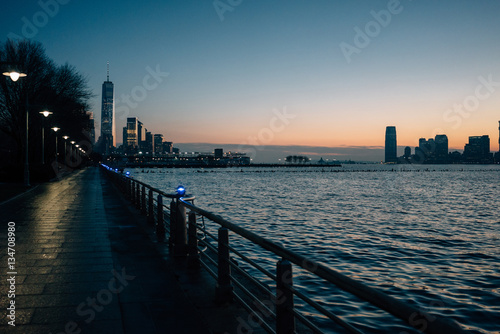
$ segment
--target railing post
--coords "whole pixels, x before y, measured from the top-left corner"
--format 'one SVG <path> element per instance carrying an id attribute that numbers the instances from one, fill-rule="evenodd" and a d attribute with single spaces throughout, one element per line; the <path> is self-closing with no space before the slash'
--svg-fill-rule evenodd
<path id="1" fill-rule="evenodd" d="M 169 249 L 172 249 L 175 241 L 175 236 L 174 238 L 176 225 L 177 215 L 177 207 L 174 199 L 173 198 L 170 204 L 170 221 L 169 240 Z"/>
<path id="2" fill-rule="evenodd" d="M 151 189 L 149 189 L 148 206 L 148 223 L 153 224 L 154 224 L 154 205 L 153 190 Z"/>
<path id="3" fill-rule="evenodd" d="M 135 205 L 137 209 L 140 209 L 141 205 L 141 197 L 140 192 L 141 194 L 140 184 L 136 182 L 135 191 L 136 189 L 135 196 Z"/>
<path id="4" fill-rule="evenodd" d="M 131 199 L 131 180 L 127 178 L 126 181 L 126 197 L 129 199 Z"/>
<path id="5" fill-rule="evenodd" d="M 125 179 L 125 186 L 126 190 L 125 193 L 125 197 L 130 198 L 130 181 L 129 179 Z"/>
<path id="6" fill-rule="evenodd" d="M 145 185 L 142 186 L 141 197 L 141 212 L 142 214 L 146 214 L 146 190 Z"/>
<path id="7" fill-rule="evenodd" d="M 130 201 L 130 202 L 134 203 L 134 182 L 130 179 L 127 181 L 130 182 L 130 193 L 128 194 Z"/>
<path id="8" fill-rule="evenodd" d="M 188 233 L 188 257 L 189 265 L 195 267 L 199 267 L 199 262 L 200 256 L 198 250 L 197 228 L 196 219 L 196 212 L 190 212 L 188 222 L 189 222 Z"/>
<path id="9" fill-rule="evenodd" d="M 218 273 L 216 289 L 216 295 L 215 297 L 216 303 L 221 304 L 229 302 L 232 300 L 232 295 L 233 287 L 231 283 L 231 278 L 230 255 L 228 246 L 229 244 L 229 237 L 227 228 L 221 227 L 218 231 Z"/>
<path id="10" fill-rule="evenodd" d="M 158 241 L 163 242 L 165 239 L 165 230 L 164 221 L 163 216 L 164 218 L 163 209 L 163 202 L 162 197 L 159 193 L 157 200 L 157 217 L 156 234 Z"/>
<path id="11" fill-rule="evenodd" d="M 276 308 L 276 334 L 291 334 L 295 333 L 295 318 L 292 312 L 294 307 L 293 292 L 287 287 L 293 285 L 292 268 L 292 264 L 287 259 L 283 259 L 277 262 L 277 275 Z"/>
<path id="12" fill-rule="evenodd" d="M 173 244 L 174 242 L 173 255 L 176 256 L 186 256 L 188 251 L 187 246 L 187 234 L 186 213 L 186 209 L 178 199 L 175 206 L 177 206 L 176 211 L 177 214 L 175 222 L 175 230 L 170 234 L 174 234 L 174 239 Z M 172 229 L 172 223 L 171 226 Z"/>

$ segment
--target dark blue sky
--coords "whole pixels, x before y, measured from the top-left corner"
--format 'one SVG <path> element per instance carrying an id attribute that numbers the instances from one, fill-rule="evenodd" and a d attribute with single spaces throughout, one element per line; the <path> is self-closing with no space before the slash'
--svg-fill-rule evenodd
<path id="1" fill-rule="evenodd" d="M 69 62 L 89 78 L 89 84 L 96 94 L 92 105 L 96 120 L 100 120 L 100 88 L 106 77 L 106 62 L 110 61 L 110 79 L 115 83 L 117 131 L 119 143 L 126 116 L 137 116 L 152 133 L 164 133 L 165 139 L 178 143 L 196 143 L 270 145 L 303 145 L 329 147 L 383 145 L 385 125 L 396 125 L 399 145 L 417 146 L 419 137 L 432 137 L 437 133 L 447 133 L 452 147 L 461 148 L 469 135 L 489 134 L 494 144 L 498 139 L 497 128 L 500 115 L 500 74 L 500 1 L 431 0 L 371 1 L 292 0 L 286 1 L 119 1 L 44 0 L 15 2 L 1 5 L 4 16 L 0 25 L 3 40 L 14 34 L 42 42 L 49 56 L 59 63 Z M 292 115 L 287 119 L 276 120 L 277 113 Z"/>

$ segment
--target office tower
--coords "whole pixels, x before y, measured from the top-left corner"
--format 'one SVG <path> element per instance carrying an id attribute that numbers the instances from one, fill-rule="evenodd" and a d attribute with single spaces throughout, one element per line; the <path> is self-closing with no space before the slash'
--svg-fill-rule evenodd
<path id="1" fill-rule="evenodd" d="M 446 135 L 436 135 L 434 140 L 435 144 L 435 150 L 433 156 L 436 164 L 437 163 L 447 163 L 448 159 L 448 139 Z"/>
<path id="2" fill-rule="evenodd" d="M 138 120 L 137 123 L 137 127 L 138 143 L 139 147 L 142 147 L 144 143 L 145 139 L 145 133 L 146 129 L 144 128 L 143 123 Z"/>
<path id="3" fill-rule="evenodd" d="M 419 145 L 418 147 L 423 150 L 426 147 L 427 141 L 425 138 L 420 138 L 419 141 Z"/>
<path id="4" fill-rule="evenodd" d="M 102 85 L 102 98 L 101 121 L 101 138 L 102 152 L 107 155 L 111 153 L 116 145 L 114 117 L 114 87 L 113 83 L 109 79 L 109 61 L 108 63 L 107 75 L 107 79 Z"/>
<path id="5" fill-rule="evenodd" d="M 488 135 L 481 136 L 469 136 L 469 143 L 465 145 L 463 157 L 466 162 L 475 163 L 488 163 L 492 162 L 492 155 L 490 152 L 490 140 Z"/>
<path id="6" fill-rule="evenodd" d="M 163 135 L 161 134 L 154 134 L 154 141 L 153 145 L 154 149 L 154 153 L 162 153 L 163 151 Z"/>
<path id="7" fill-rule="evenodd" d="M 164 153 L 173 153 L 173 142 L 163 142 L 163 149 Z"/>
<path id="8" fill-rule="evenodd" d="M 396 130 L 395 126 L 387 126 L 386 128 L 385 145 L 385 162 L 388 163 L 396 163 L 397 161 L 397 143 Z"/>
<path id="9" fill-rule="evenodd" d="M 153 140 L 153 136 L 151 132 L 147 131 L 146 130 L 145 137 L 145 146 L 144 150 L 147 152 L 152 153 L 154 152 Z"/>
<path id="10" fill-rule="evenodd" d="M 123 143 L 125 150 L 130 152 L 133 151 L 137 150 L 139 146 L 138 135 L 138 119 L 135 117 L 129 117 L 128 116 L 126 125 L 123 132 L 124 136 L 123 139 Z"/>
<path id="11" fill-rule="evenodd" d="M 499 154 L 500 152 L 500 120 L 499 122 L 499 129 L 498 127 L 499 131 L 499 142 L 498 140 L 499 146 Z"/>

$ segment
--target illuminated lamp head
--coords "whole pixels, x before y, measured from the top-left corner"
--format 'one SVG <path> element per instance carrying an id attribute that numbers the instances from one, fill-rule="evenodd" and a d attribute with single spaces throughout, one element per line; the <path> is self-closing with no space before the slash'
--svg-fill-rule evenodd
<path id="1" fill-rule="evenodd" d="M 186 191 L 185 187 L 181 185 L 177 187 L 176 191 L 179 196 L 184 196 Z"/>

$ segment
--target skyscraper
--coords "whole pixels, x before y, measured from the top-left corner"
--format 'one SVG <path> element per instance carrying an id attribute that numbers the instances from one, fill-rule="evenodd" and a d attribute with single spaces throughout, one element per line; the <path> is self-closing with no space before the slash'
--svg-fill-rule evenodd
<path id="1" fill-rule="evenodd" d="M 465 145 L 463 155 L 465 162 L 476 163 L 489 163 L 493 162 L 493 156 L 490 152 L 490 140 L 488 135 L 481 136 L 469 136 L 469 143 Z"/>
<path id="2" fill-rule="evenodd" d="M 164 138 L 162 134 L 154 134 L 153 139 L 154 140 L 153 145 L 153 150 L 155 154 L 158 153 L 163 153 L 163 140 Z"/>
<path id="3" fill-rule="evenodd" d="M 139 147 L 139 142 L 138 123 L 140 123 L 136 117 L 128 117 L 126 125 L 123 130 L 123 146 L 126 152 L 131 152 L 136 151 Z"/>
<path id="4" fill-rule="evenodd" d="M 385 162 L 388 163 L 396 163 L 397 161 L 397 141 L 396 130 L 395 126 L 387 126 L 386 128 L 385 143 Z"/>
<path id="5" fill-rule="evenodd" d="M 109 63 L 108 61 L 107 74 L 107 80 L 103 83 L 102 88 L 102 98 L 101 121 L 101 144 L 102 152 L 107 155 L 110 154 L 116 145 L 115 125 L 114 114 L 114 87 L 113 83 L 109 79 Z"/>
<path id="6" fill-rule="evenodd" d="M 435 153 L 433 157 L 434 159 L 434 163 L 447 163 L 448 161 L 448 139 L 446 135 L 436 135 L 435 138 Z"/>

